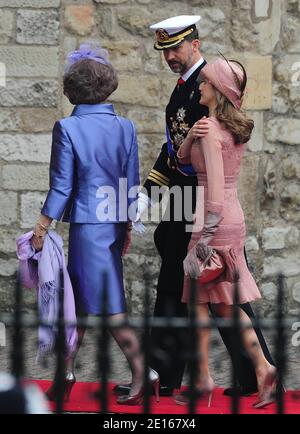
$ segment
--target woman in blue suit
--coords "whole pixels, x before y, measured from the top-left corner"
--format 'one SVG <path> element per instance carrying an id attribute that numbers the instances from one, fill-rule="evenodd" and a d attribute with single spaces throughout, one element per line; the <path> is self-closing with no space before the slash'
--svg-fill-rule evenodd
<path id="1" fill-rule="evenodd" d="M 70 222 L 68 268 L 74 291 L 77 313 L 81 315 L 93 314 L 98 315 L 104 312 L 103 300 L 106 287 L 106 313 L 119 321 L 126 318 L 126 305 L 123 283 L 122 256 L 129 247 L 131 226 L 130 209 L 136 200 L 139 183 L 139 173 L 138 150 L 134 125 L 130 120 L 117 116 L 112 105 L 104 102 L 118 86 L 117 78 L 114 70 L 109 62 L 106 50 L 91 47 L 87 44 L 82 44 L 79 50 L 69 54 L 63 81 L 64 93 L 75 107 L 70 117 L 59 120 L 54 124 L 50 169 L 50 189 L 35 227 L 32 242 L 35 248 L 41 250 L 43 243 L 43 239 L 53 219 Z M 141 403 L 144 393 L 143 380 L 144 360 L 137 337 L 130 327 L 124 328 L 112 328 L 111 332 L 128 360 L 132 374 L 132 385 L 129 397 L 119 397 L 118 403 L 133 405 Z M 75 381 L 73 370 L 74 358 L 67 361 L 67 370 L 65 382 L 68 396 Z M 150 370 L 150 380 L 158 394 L 159 378 L 155 371 Z M 50 400 L 54 398 L 56 387 L 52 387 L 48 393 Z"/>

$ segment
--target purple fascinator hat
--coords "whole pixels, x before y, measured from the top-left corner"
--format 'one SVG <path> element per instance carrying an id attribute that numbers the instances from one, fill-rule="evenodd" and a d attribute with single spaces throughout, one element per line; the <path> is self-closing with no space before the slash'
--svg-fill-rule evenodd
<path id="1" fill-rule="evenodd" d="M 94 45 L 90 43 L 84 43 L 80 45 L 79 49 L 71 52 L 67 55 L 65 67 L 65 72 L 67 72 L 71 66 L 81 60 L 85 59 L 89 59 L 101 63 L 105 65 L 110 65 L 108 51 L 100 46 Z"/>

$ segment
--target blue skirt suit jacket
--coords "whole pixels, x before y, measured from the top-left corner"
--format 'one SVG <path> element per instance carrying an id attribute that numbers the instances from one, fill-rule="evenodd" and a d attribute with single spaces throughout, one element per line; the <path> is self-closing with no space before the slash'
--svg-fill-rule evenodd
<path id="1" fill-rule="evenodd" d="M 128 209 L 132 202 L 136 203 L 139 183 L 139 168 L 138 149 L 135 128 L 131 120 L 117 116 L 111 104 L 83 104 L 75 107 L 71 116 L 60 120 L 54 124 L 50 168 L 50 188 L 41 213 L 55 219 L 70 222 L 68 269 L 72 283 L 78 312 L 86 314 L 101 314 L 103 308 L 104 290 L 106 290 L 107 310 L 109 314 L 121 313 L 126 311 L 121 253 L 124 243 L 128 218 Z"/>

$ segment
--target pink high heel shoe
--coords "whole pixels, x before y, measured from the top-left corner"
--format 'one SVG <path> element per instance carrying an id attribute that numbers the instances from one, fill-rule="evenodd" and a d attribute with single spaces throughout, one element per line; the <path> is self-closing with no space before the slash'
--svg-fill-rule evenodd
<path id="1" fill-rule="evenodd" d="M 259 393 L 259 399 L 253 403 L 253 407 L 258 409 L 263 408 L 264 408 L 274 402 L 276 398 L 277 375 L 277 371 L 275 367 L 272 367 L 266 376 L 266 377 L 261 388 L 261 391 Z"/>
<path id="2" fill-rule="evenodd" d="M 117 403 L 121 405 L 132 405 L 130 406 L 138 405 L 142 405 L 145 394 L 145 386 L 142 386 L 142 387 L 138 393 L 134 395 L 129 395 L 121 396 L 117 399 Z M 159 396 L 159 392 L 160 380 L 159 375 L 155 370 L 151 369 L 149 373 L 149 382 L 153 389 L 155 394 L 156 402 L 159 402 L 160 398 Z"/>
<path id="3" fill-rule="evenodd" d="M 211 377 L 207 377 L 203 382 L 202 380 L 202 387 L 201 387 L 195 390 L 196 394 L 200 399 L 207 398 L 207 406 L 211 408 L 211 404 L 213 396 L 213 392 L 215 388 L 215 385 L 213 380 Z M 174 400 L 176 404 L 181 405 L 186 405 L 189 403 L 190 399 L 191 392 L 189 390 L 178 395 L 175 395 Z"/>

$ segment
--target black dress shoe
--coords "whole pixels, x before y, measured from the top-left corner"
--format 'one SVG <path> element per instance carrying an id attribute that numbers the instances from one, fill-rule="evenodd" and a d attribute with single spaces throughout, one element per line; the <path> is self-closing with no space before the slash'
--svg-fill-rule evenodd
<path id="1" fill-rule="evenodd" d="M 119 384 L 115 386 L 114 385 L 113 392 L 120 395 L 125 395 L 129 394 L 130 388 L 131 388 L 131 384 L 129 383 L 127 384 Z"/>
<path id="2" fill-rule="evenodd" d="M 128 395 L 131 387 L 131 384 L 119 384 L 114 387 L 113 390 L 114 393 L 120 395 Z M 174 389 L 168 386 L 164 386 L 160 385 L 159 390 L 159 395 L 162 396 L 171 396 L 173 395 L 173 391 Z"/>
<path id="3" fill-rule="evenodd" d="M 174 388 L 173 388 L 169 386 L 160 386 L 159 391 L 159 395 L 162 396 L 168 397 L 169 396 L 173 396 L 173 394 Z"/>
<path id="4" fill-rule="evenodd" d="M 240 396 L 249 396 L 258 392 L 257 387 L 258 386 L 238 386 L 236 391 L 239 397 Z M 233 388 L 228 388 L 224 390 L 223 395 L 228 396 L 234 396 L 235 392 L 235 389 Z"/>

